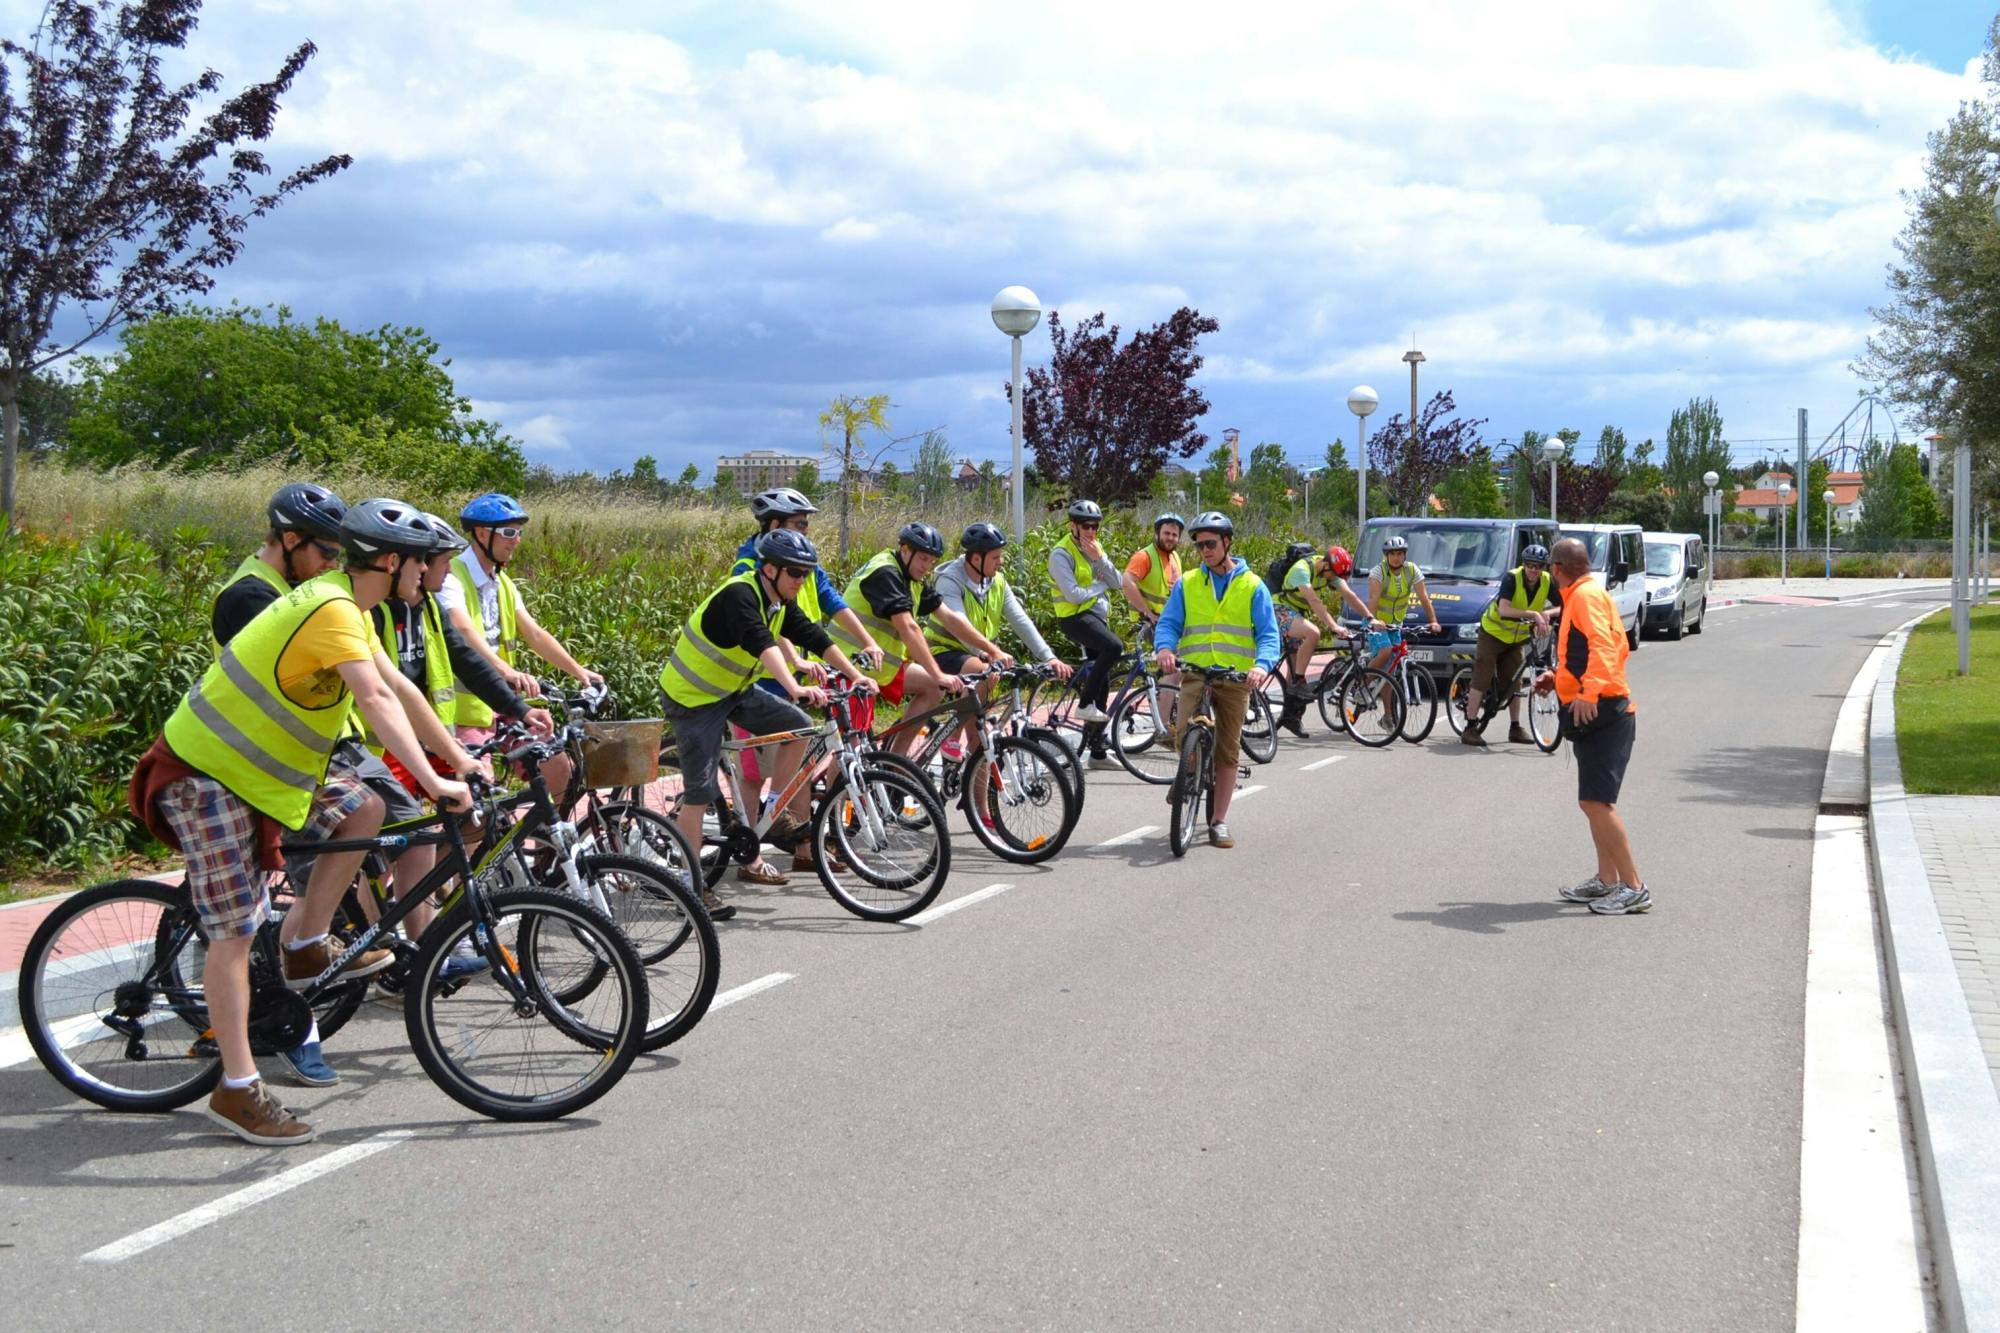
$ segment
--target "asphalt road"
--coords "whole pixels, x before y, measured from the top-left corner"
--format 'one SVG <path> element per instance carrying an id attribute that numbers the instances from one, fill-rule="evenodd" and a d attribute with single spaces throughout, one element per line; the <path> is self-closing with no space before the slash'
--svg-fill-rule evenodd
<path id="1" fill-rule="evenodd" d="M 293 1152 L 260 1151 L 215 1134 L 195 1113 L 121 1118 L 73 1101 L 35 1064 L 0 1070 L 0 1274 L 9 1328 L 137 1320 L 168 1329 L 275 1317 L 287 1325 L 751 1326 L 894 1327 L 1786 1328 L 1793 1316 L 1810 833 L 1827 742 L 1846 685 L 1879 635 L 1916 613 L 1902 602 L 1729 608 L 1683 644 L 1649 641 L 1632 662 L 1640 736 L 1623 803 L 1657 907 L 1645 918 L 1599 919 L 1552 892 L 1593 867 L 1567 752 L 1465 751 L 1448 737 L 1374 753 L 1326 736 L 1286 745 L 1230 819 L 1239 847 L 1170 859 L 1162 830 L 1112 848 L 1093 845 L 1167 820 L 1161 789 L 1100 772 L 1072 847 L 1047 868 L 992 862 L 963 834 L 942 903 L 997 883 L 1012 887 L 922 927 L 862 924 L 811 887 L 739 891 L 743 913 L 723 930 L 726 989 L 781 972 L 792 978 L 722 1009 L 578 1119 L 527 1128 L 478 1121 L 432 1088 L 404 1049 L 400 1014 L 360 1018 L 329 1050 L 343 1084 L 286 1093 L 323 1136 Z M 410 1138 L 117 1264 L 84 1263 L 81 1255 L 390 1129 Z"/>

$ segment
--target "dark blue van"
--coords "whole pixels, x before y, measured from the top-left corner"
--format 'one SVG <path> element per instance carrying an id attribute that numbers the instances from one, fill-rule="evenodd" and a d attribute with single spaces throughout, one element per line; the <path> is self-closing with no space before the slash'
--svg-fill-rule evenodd
<path id="1" fill-rule="evenodd" d="M 1384 563 L 1383 540 L 1393 532 L 1408 541 L 1409 560 L 1422 570 L 1443 633 L 1437 636 L 1416 627 L 1406 631 L 1412 661 L 1444 676 L 1471 662 L 1480 619 L 1496 593 L 1505 573 L 1520 563 L 1522 550 L 1534 543 L 1552 547 L 1558 536 L 1557 524 L 1547 519 L 1390 518 L 1370 519 L 1363 530 L 1351 580 L 1358 596 L 1366 600 L 1368 575 Z M 1425 623 L 1421 603 L 1413 600 L 1405 624 L 1413 627 Z M 1360 624 L 1350 611 L 1342 617 L 1350 626 Z"/>

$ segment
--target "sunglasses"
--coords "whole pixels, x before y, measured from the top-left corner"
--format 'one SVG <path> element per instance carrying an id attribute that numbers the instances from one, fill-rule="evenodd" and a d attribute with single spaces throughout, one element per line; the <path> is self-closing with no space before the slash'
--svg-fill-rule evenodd
<path id="1" fill-rule="evenodd" d="M 778 576 L 802 580 L 810 576 L 811 570 L 806 568 L 783 566 L 778 566 Z"/>
<path id="2" fill-rule="evenodd" d="M 494 533 L 496 537 L 507 539 L 519 539 L 523 534 L 526 527 L 517 525 L 494 528 Z"/>
<path id="3" fill-rule="evenodd" d="M 330 562 L 337 561 L 342 553 L 341 547 L 336 544 L 314 540 L 310 544 L 322 559 Z"/>
<path id="4" fill-rule="evenodd" d="M 1095 532 L 1099 530 L 1101 525 L 1095 522 L 1079 522 L 1075 525 L 1082 530 L 1088 532 Z"/>
<path id="5" fill-rule="evenodd" d="M 1217 549 L 1222 545 L 1220 539 L 1196 539 L 1194 544 L 1200 551 L 1209 551 Z"/>

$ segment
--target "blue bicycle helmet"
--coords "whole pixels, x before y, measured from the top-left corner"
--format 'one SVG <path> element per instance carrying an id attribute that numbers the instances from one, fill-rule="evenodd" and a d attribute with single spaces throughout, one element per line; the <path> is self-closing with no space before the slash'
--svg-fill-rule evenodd
<path id="1" fill-rule="evenodd" d="M 918 521 L 905 525 L 898 533 L 898 543 L 909 546 L 912 550 L 941 557 L 945 551 L 945 541 L 935 526 Z"/>
<path id="2" fill-rule="evenodd" d="M 757 538 L 755 549 L 758 560 L 785 567 L 811 569 L 819 567 L 819 559 L 815 545 L 803 534 L 789 529 L 779 528 L 765 533 Z"/>
<path id="3" fill-rule="evenodd" d="M 1178 513 L 1171 511 L 1167 511 L 1160 514 L 1153 520 L 1152 529 L 1157 537 L 1159 529 L 1168 522 L 1186 529 L 1186 520 Z"/>
<path id="4" fill-rule="evenodd" d="M 1535 543 L 1526 547 L 1522 554 L 1523 563 L 1535 563 L 1547 566 L 1550 562 L 1550 554 L 1547 548 L 1539 543 Z"/>
<path id="5" fill-rule="evenodd" d="M 489 492 L 476 497 L 466 504 L 460 515 L 461 522 L 468 525 L 489 526 L 526 522 L 530 519 L 527 511 L 512 497 L 501 493 Z"/>
<path id="6" fill-rule="evenodd" d="M 1007 545 L 1008 538 L 1002 530 L 992 523 L 979 522 L 966 527 L 961 538 L 961 549 L 969 553 L 984 553 L 1003 548 Z"/>

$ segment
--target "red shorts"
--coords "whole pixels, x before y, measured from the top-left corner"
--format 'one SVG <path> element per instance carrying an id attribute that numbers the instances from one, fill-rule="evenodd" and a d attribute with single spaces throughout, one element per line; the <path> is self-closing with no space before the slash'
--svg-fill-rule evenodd
<path id="1" fill-rule="evenodd" d="M 876 697 L 855 696 L 848 704 L 855 725 L 865 731 L 873 731 L 876 702 Z M 879 697 L 889 703 L 900 704 L 905 696 L 907 666 L 906 662 L 900 665 L 897 672 L 888 683 L 879 685 Z"/>
<path id="2" fill-rule="evenodd" d="M 428 799 L 424 790 L 412 774 L 393 753 L 385 751 L 382 757 L 385 764 L 393 775 L 413 794 L 424 799 Z M 440 777 L 456 779 L 456 772 L 436 756 L 425 754 L 432 768 Z"/>

